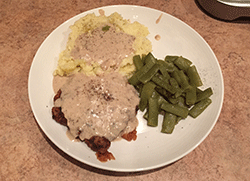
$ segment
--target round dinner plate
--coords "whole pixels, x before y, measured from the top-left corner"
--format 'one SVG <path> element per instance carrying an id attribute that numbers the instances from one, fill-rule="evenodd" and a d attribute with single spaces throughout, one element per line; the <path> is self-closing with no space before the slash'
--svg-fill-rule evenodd
<path id="1" fill-rule="evenodd" d="M 41 45 L 36 54 L 30 69 L 29 75 L 28 88 L 30 103 L 35 117 L 40 127 L 47 136 L 56 146 L 75 159 L 79 161 L 97 168 L 113 171 L 128 172 L 132 172 L 143 171 L 158 168 L 174 162 L 188 154 L 198 146 L 207 136 L 211 131 L 216 123 L 222 107 L 224 92 L 223 78 L 219 64 L 216 57 L 210 47 L 198 33 L 186 24 L 178 19 L 164 12 L 146 7 L 130 5 L 115 5 L 102 7 L 87 11 L 72 18 L 63 23 L 50 34 Z M 203 88 L 212 87 L 214 93 L 211 97 L 212 103 L 198 118 L 194 119 L 189 116 L 177 124 L 172 134 L 166 134 L 160 133 L 162 118 L 160 116 L 159 125 L 157 128 L 147 127 L 146 122 L 142 117 L 143 113 L 138 112 L 137 117 L 139 121 L 137 141 L 128 142 L 123 140 L 112 142 L 109 151 L 114 155 L 116 159 L 105 163 L 98 161 L 94 152 L 85 144 L 81 142 L 71 142 L 66 135 L 67 128 L 55 122 L 52 118 L 51 110 L 53 106 L 53 98 L 54 94 L 52 84 L 53 76 L 53 72 L 56 68 L 60 52 L 64 50 L 70 31 L 70 27 L 78 19 L 90 13 L 94 13 L 98 15 L 101 8 L 107 16 L 115 12 L 121 14 L 124 19 L 128 19 L 132 22 L 136 21 L 148 27 L 150 34 L 147 38 L 152 42 L 153 54 L 156 58 L 162 59 L 167 55 L 177 55 L 185 57 L 191 60 L 196 66 L 204 84 Z M 160 40 L 155 39 L 156 34 L 161 36 Z M 161 16 L 159 23 L 155 22 Z"/>

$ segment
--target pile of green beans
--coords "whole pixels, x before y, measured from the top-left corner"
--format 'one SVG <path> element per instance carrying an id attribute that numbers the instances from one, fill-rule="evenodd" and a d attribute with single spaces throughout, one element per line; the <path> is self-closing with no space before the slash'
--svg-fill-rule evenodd
<path id="1" fill-rule="evenodd" d="M 181 56 L 171 56 L 167 55 L 163 61 L 155 58 L 150 52 L 146 55 L 134 55 L 133 60 L 136 70 L 132 76 L 128 80 L 129 83 L 135 87 L 138 92 L 140 97 L 139 108 L 142 112 L 146 110 L 146 111 L 143 117 L 147 120 L 147 125 L 154 127 L 158 126 L 158 115 L 161 114 L 164 116 L 161 132 L 169 134 L 173 132 L 175 126 L 180 120 L 184 119 L 189 115 L 194 118 L 200 115 L 212 102 L 209 97 L 214 93 L 210 87 L 202 91 L 199 87 L 203 85 L 203 84 L 196 68 L 191 61 Z"/>

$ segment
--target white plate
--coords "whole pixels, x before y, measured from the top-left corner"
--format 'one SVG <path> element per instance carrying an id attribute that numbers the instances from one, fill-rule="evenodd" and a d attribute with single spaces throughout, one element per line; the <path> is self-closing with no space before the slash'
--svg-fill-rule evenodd
<path id="1" fill-rule="evenodd" d="M 145 7 L 126 5 L 117 5 L 98 8 L 85 12 L 74 17 L 65 22 L 52 32 L 45 40 L 37 51 L 30 69 L 28 87 L 30 103 L 37 122 L 41 128 L 51 141 L 63 151 L 77 160 L 86 164 L 99 168 L 107 170 L 128 172 L 143 171 L 160 167 L 171 163 L 183 157 L 193 150 L 203 141 L 213 128 L 217 120 L 221 110 L 224 92 L 223 79 L 220 67 L 215 55 L 209 46 L 200 35 L 186 24 L 174 17 L 163 12 Z M 211 86 L 214 92 L 212 96 L 212 103 L 205 112 L 196 119 L 188 118 L 180 122 L 176 127 L 173 134 L 169 135 L 160 133 L 160 126 L 156 128 L 147 127 L 142 117 L 142 113 L 138 113 L 139 124 L 138 131 L 138 137 L 136 141 L 128 142 L 124 140 L 113 142 L 109 150 L 115 155 L 116 160 L 103 163 L 99 162 L 96 157 L 94 152 L 89 149 L 84 143 L 76 143 L 69 140 L 66 135 L 66 128 L 60 125 L 53 120 L 51 114 L 51 109 L 53 105 L 52 99 L 54 95 L 52 87 L 52 74 L 56 67 L 59 54 L 65 47 L 70 30 L 69 28 L 75 21 L 89 13 L 94 13 L 99 16 L 98 9 L 103 9 L 106 15 L 117 12 L 127 19 L 140 22 L 149 28 L 150 34 L 148 37 L 152 43 L 153 49 L 153 54 L 158 58 L 163 58 L 167 55 L 181 55 L 190 59 L 196 66 L 202 78 L 204 85 L 204 89 Z M 158 42 L 154 38 L 158 33 L 162 37 Z M 156 24 L 156 20 L 163 13 L 160 23 Z"/>

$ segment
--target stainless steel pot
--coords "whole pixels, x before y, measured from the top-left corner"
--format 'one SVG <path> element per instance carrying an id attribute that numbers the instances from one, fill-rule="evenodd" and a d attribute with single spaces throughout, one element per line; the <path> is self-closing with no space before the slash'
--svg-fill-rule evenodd
<path id="1" fill-rule="evenodd" d="M 220 19 L 227 20 L 234 20 L 240 17 L 250 17 L 250 0 L 197 0 L 197 1 L 202 8 L 213 16 Z"/>

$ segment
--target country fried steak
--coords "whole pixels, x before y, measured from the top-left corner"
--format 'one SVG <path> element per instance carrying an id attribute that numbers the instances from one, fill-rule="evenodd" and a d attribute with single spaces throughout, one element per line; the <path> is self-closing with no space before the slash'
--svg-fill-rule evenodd
<path id="1" fill-rule="evenodd" d="M 96 152 L 97 159 L 102 162 L 106 162 L 109 160 L 115 160 L 115 158 L 112 153 L 111 154 L 108 150 L 111 144 L 111 143 L 108 139 L 103 136 L 93 136 L 89 139 L 80 140 L 84 142 L 85 142 L 89 148 L 95 152 Z M 53 107 L 52 110 L 52 118 L 58 123 L 69 128 L 67 125 L 67 120 L 65 117 L 63 112 L 62 111 L 61 107 Z M 136 129 L 128 133 L 124 133 L 122 136 L 122 138 L 128 141 L 136 140 L 137 137 L 137 133 Z M 62 92 L 60 88 L 54 97 L 54 101 L 55 101 L 60 98 Z M 79 134 L 81 133 L 79 130 Z"/>
<path id="2" fill-rule="evenodd" d="M 63 126 L 67 126 L 67 120 L 64 116 L 64 114 L 61 110 L 61 107 L 53 107 L 52 110 L 52 118 L 57 122 L 60 124 L 65 125 Z"/>
<path id="3" fill-rule="evenodd" d="M 109 160 L 115 160 L 115 158 L 112 153 L 109 152 L 108 149 L 110 147 L 111 143 L 109 140 L 104 137 L 96 136 L 94 136 L 89 139 L 84 139 L 84 141 L 90 149 L 96 152 L 97 159 L 102 162 L 105 162 Z"/>
<path id="4" fill-rule="evenodd" d="M 64 116 L 64 114 L 61 110 L 61 107 L 53 107 L 52 110 L 52 118 L 57 122 L 60 124 L 65 125 L 63 126 L 67 126 L 67 120 Z M 54 97 L 54 101 L 55 101 L 60 98 L 61 94 L 61 89 L 59 89 L 57 93 Z"/>

